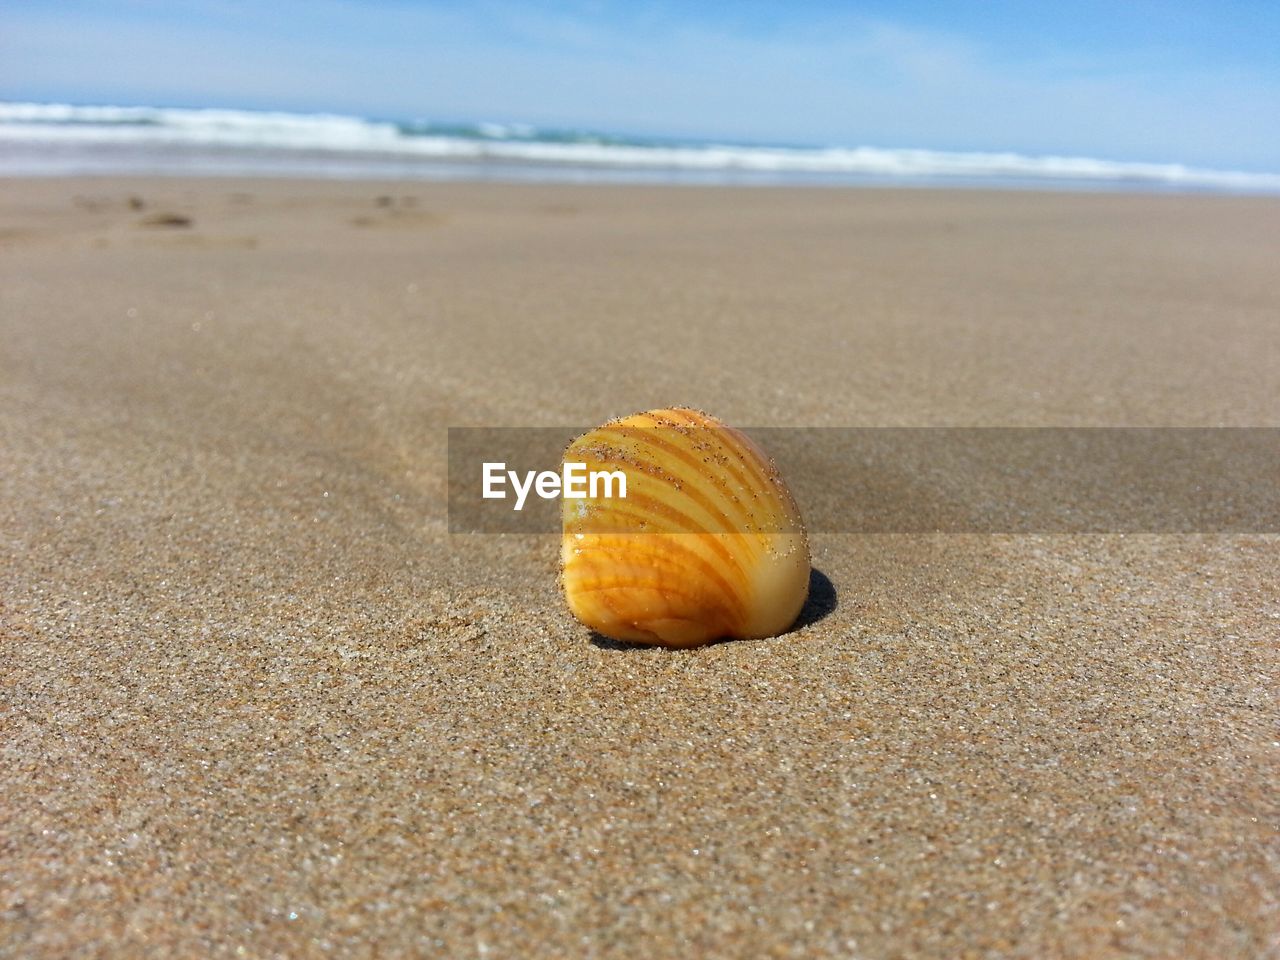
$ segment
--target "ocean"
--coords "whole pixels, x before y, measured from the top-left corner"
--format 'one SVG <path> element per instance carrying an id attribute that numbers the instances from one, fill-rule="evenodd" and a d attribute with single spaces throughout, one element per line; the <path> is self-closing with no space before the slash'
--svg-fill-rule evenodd
<path id="1" fill-rule="evenodd" d="M 345 115 L 139 106 L 84 106 L 64 104 L 0 102 L 0 176 L 112 175 L 116 174 L 480 180 L 607 183 L 761 184 L 1038 187 L 1074 189 L 1280 194 L 1280 174 L 1194 168 L 1176 163 L 1131 162 L 1084 157 L 1036 156 L 1010 152 L 955 152 L 863 146 L 782 146 L 621 136 L 585 130 L 548 129 L 519 124 L 398 121 Z"/>

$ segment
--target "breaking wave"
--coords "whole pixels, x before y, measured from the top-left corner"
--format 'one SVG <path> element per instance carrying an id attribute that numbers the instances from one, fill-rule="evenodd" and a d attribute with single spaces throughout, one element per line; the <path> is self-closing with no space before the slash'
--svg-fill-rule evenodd
<path id="1" fill-rule="evenodd" d="M 1059 183 L 1085 186 L 1128 185 L 1152 188 L 1241 192 L 1280 192 L 1280 174 L 1202 169 L 1174 163 L 1127 162 L 1084 157 L 1034 156 L 1011 152 L 958 152 L 870 147 L 788 147 L 624 137 L 592 131 L 541 128 L 523 124 L 400 122 L 341 115 L 236 110 L 0 102 L 0 172 L 80 172 L 67 158 L 78 156 L 96 172 L 115 163 L 118 172 L 163 168 L 167 156 L 185 173 L 203 150 L 212 158 L 234 151 L 239 167 L 274 172 L 288 169 L 288 157 L 306 154 L 313 174 L 327 155 L 346 176 L 367 160 L 374 174 L 395 160 L 397 172 L 430 176 L 433 163 L 519 166 L 525 179 L 562 170 L 635 173 L 650 179 L 694 174 L 731 182 L 736 178 L 782 183 L 794 180 L 1004 183 Z M 49 170 L 39 167 L 42 154 L 51 160 Z"/>

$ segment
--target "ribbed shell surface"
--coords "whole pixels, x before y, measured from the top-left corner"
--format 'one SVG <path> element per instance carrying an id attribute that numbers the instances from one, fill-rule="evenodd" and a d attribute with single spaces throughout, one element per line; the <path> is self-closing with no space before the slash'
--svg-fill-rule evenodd
<path id="1" fill-rule="evenodd" d="M 808 593 L 809 553 L 799 511 L 774 465 L 749 438 L 705 413 L 681 407 L 651 411 L 612 421 L 575 440 L 565 452 L 565 463 L 584 463 L 587 472 L 622 472 L 626 478 L 626 498 L 599 496 L 563 500 L 562 582 L 571 611 L 587 626 L 613 639 L 670 646 L 693 646 L 727 637 L 775 636 L 793 623 Z"/>

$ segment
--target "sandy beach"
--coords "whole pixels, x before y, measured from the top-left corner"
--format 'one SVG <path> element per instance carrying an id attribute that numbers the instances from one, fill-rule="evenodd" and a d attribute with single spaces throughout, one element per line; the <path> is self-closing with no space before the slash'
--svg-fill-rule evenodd
<path id="1" fill-rule="evenodd" d="M 1280 537 L 1263 535 L 813 535 L 814 565 L 830 584 L 787 636 L 679 652 L 595 641 L 567 612 L 557 586 L 557 536 L 449 535 L 445 498 L 448 426 L 582 426 L 657 405 L 690 404 L 740 426 L 1280 426 L 1280 198 L 873 189 L 756 189 L 215 180 L 0 180 L 0 956 L 878 957 L 1260 957 L 1280 955 Z"/>

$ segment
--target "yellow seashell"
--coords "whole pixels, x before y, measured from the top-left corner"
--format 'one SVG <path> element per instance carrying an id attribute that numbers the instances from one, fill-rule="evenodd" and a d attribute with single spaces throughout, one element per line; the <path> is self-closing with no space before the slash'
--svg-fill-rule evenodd
<path id="1" fill-rule="evenodd" d="M 810 574 L 809 549 L 799 511 L 773 463 L 744 434 L 701 412 L 683 407 L 646 412 L 612 421 L 576 439 L 565 452 L 565 463 L 583 463 L 587 472 L 622 471 L 626 479 L 626 498 L 605 496 L 603 483 L 586 499 L 563 498 L 562 583 L 571 612 L 586 626 L 616 640 L 675 647 L 694 647 L 721 638 L 775 637 L 793 624 L 806 599 Z"/>

